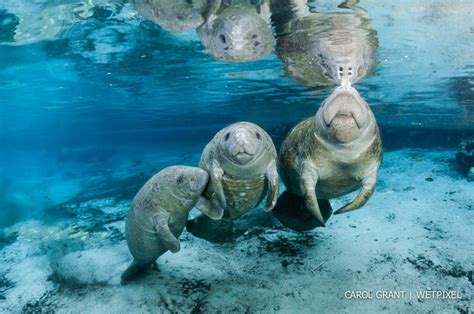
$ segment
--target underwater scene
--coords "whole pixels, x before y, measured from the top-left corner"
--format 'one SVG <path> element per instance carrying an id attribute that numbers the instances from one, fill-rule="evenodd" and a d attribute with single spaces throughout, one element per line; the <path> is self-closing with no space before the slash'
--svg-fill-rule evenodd
<path id="1" fill-rule="evenodd" d="M 359 0 L 0 0 L 0 313 L 472 313 L 473 309 L 474 238 L 474 3 L 469 0 Z"/>

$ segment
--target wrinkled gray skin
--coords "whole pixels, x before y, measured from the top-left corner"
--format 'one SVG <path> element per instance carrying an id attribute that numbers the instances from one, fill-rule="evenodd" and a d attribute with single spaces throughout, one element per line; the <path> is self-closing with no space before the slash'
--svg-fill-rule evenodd
<path id="1" fill-rule="evenodd" d="M 299 196 L 303 197 L 307 208 L 320 223 L 325 223 L 316 199 L 329 199 L 339 197 L 361 188 L 356 198 L 335 212 L 336 215 L 360 208 L 368 201 L 375 189 L 378 170 L 382 161 L 382 146 L 379 132 L 374 115 L 367 104 L 359 95 L 356 90 L 347 84 L 336 89 L 321 106 L 315 116 L 303 121 L 292 129 L 283 143 L 279 155 L 279 173 L 289 192 Z"/>
<path id="2" fill-rule="evenodd" d="M 286 75 L 294 81 L 307 86 L 322 86 L 341 85 L 347 82 L 354 83 L 371 74 L 377 62 L 375 52 L 378 43 L 375 31 L 372 30 L 369 16 L 365 10 L 356 6 L 359 1 L 346 1 L 338 7 L 353 10 L 348 12 L 328 13 L 311 13 L 306 0 L 273 0 L 272 5 L 272 22 L 277 32 L 276 51 L 279 58 L 284 62 Z"/>
<path id="3" fill-rule="evenodd" d="M 205 22 L 207 14 L 219 6 L 221 0 L 135 0 L 135 3 L 141 14 L 147 19 L 157 24 L 166 30 L 175 33 L 181 33 L 198 27 Z"/>
<path id="4" fill-rule="evenodd" d="M 250 0 L 224 0 L 218 10 L 209 16 L 207 22 L 197 29 L 198 34 L 208 53 L 216 59 L 228 62 L 246 62 L 258 60 L 268 55 L 272 52 L 274 40 L 271 27 L 268 1 L 257 2 Z"/>
<path id="5" fill-rule="evenodd" d="M 205 235 L 214 236 L 212 232 L 223 232 L 220 228 L 225 224 L 227 229 L 232 227 L 231 221 L 238 218 L 259 205 L 266 195 L 265 211 L 271 211 L 276 204 L 279 188 L 278 176 L 276 166 L 276 160 L 277 154 L 273 143 L 269 135 L 261 128 L 254 124 L 246 122 L 241 122 L 230 125 L 218 132 L 212 140 L 208 143 L 203 152 L 200 163 L 200 167 L 206 170 L 210 176 L 210 184 L 205 193 L 206 199 L 201 199 L 196 207 L 204 212 L 218 212 L 224 209 L 224 219 L 210 226 L 209 219 L 195 218 L 196 223 L 190 231 L 196 236 L 210 239 Z"/>
<path id="6" fill-rule="evenodd" d="M 132 263 L 122 275 L 122 283 L 125 283 L 138 273 L 142 272 L 155 262 L 157 258 L 169 250 L 174 253 L 180 251 L 180 243 L 178 239 L 184 228 L 190 211 L 199 200 L 210 179 L 207 172 L 197 167 L 173 166 L 164 169 L 147 181 L 134 198 L 126 220 L 126 237 L 128 246 L 134 259 Z M 223 212 L 216 210 L 204 213 L 214 219 L 221 219 Z"/>

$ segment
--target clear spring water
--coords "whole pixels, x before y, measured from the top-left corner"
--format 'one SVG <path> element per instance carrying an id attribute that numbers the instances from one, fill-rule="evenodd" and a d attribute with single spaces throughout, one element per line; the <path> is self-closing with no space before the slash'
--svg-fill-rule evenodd
<path id="1" fill-rule="evenodd" d="M 168 33 L 152 23 L 143 21 L 130 3 L 115 1 L 64 1 L 4 0 L 0 3 L 0 208 L 2 212 L 0 225 L 8 225 L 43 208 L 56 204 L 85 191 L 93 193 L 97 185 L 82 181 L 100 176 L 113 179 L 119 171 L 123 177 L 138 175 L 127 163 L 138 165 L 149 155 L 165 156 L 144 166 L 148 173 L 175 162 L 195 164 L 203 147 L 216 131 L 233 122 L 244 120 L 256 123 L 268 130 L 278 144 L 289 128 L 303 118 L 313 114 L 332 88 L 311 88 L 298 85 L 284 76 L 281 61 L 273 54 L 257 62 L 233 64 L 216 61 L 207 55 L 194 31 L 178 35 Z M 473 6 L 471 1 L 385 1 L 365 0 L 361 4 L 372 18 L 372 26 L 378 37 L 376 73 L 355 86 L 372 107 L 382 130 L 388 127 L 442 130 L 474 130 L 473 83 Z M 340 11 L 334 1 L 319 1 L 312 5 L 323 11 Z M 93 7 L 94 15 L 86 14 Z"/>
<path id="2" fill-rule="evenodd" d="M 473 78 L 473 1 L 405 0 L 362 0 L 360 6 L 367 10 L 378 39 L 376 72 L 355 85 L 371 106 L 381 128 L 386 151 L 375 195 L 361 211 L 332 217 L 327 226 L 302 235 L 276 225 L 259 209 L 241 219 L 238 239 L 228 245 L 213 245 L 184 233 L 182 237 L 183 250 L 177 255 L 167 253 L 157 261 L 162 272 L 151 272 L 135 285 L 121 287 L 118 280 L 131 259 L 123 236 L 124 219 L 132 197 L 149 177 L 165 166 L 180 164 L 197 165 L 203 147 L 220 128 L 243 119 L 259 124 L 269 132 L 277 147 L 293 124 L 314 113 L 333 87 L 304 87 L 284 76 L 283 64 L 274 53 L 256 62 L 233 64 L 216 61 L 207 54 L 194 31 L 174 36 L 149 22 L 144 22 L 130 2 L 119 0 L 0 0 L 0 312 L 128 312 L 309 312 L 352 312 L 356 313 L 403 312 L 469 312 L 472 307 L 472 230 L 473 188 L 454 164 L 455 147 L 463 136 L 474 132 Z M 462 296 L 460 300 L 344 300 L 345 290 L 397 289 L 411 291 L 452 290 Z M 311 6 L 322 12 L 345 12 L 337 8 L 338 0 L 311 1 Z M 350 200 L 330 200 L 335 208 Z"/>

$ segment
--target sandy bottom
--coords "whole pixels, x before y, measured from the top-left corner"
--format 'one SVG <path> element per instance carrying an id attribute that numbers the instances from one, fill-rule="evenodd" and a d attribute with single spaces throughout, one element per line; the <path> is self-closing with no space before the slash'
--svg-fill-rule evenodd
<path id="1" fill-rule="evenodd" d="M 159 271 L 151 269 L 136 281 L 126 286 L 119 285 L 119 276 L 131 260 L 123 235 L 124 222 L 129 200 L 104 194 L 98 198 L 90 197 L 66 203 L 56 209 L 62 211 L 60 218 L 23 221 L 3 231 L 0 238 L 0 312 L 36 312 L 41 311 L 115 313 L 148 312 L 259 312 L 308 313 L 317 311 L 354 313 L 431 311 L 435 312 L 468 313 L 474 310 L 472 300 L 474 249 L 474 185 L 459 174 L 453 164 L 454 151 L 402 150 L 386 153 L 376 193 L 363 209 L 344 215 L 331 217 L 326 228 L 300 234 L 284 228 L 261 209 L 254 210 L 239 221 L 240 235 L 231 243 L 217 245 L 193 237 L 185 231 L 181 237 L 183 250 L 176 254 L 167 253 L 158 260 Z M 452 291 L 449 295 L 416 295 L 426 291 Z M 331 202 L 334 210 L 350 199 L 351 195 Z"/>

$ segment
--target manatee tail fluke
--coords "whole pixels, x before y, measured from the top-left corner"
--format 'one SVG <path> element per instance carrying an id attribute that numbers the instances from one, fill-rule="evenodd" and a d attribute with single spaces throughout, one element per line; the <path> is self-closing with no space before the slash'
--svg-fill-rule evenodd
<path id="1" fill-rule="evenodd" d="M 284 190 L 284 192 L 279 197 L 276 205 L 273 210 L 273 214 L 280 222 L 284 226 L 299 232 L 311 230 L 317 227 L 323 227 L 324 225 L 319 222 L 306 206 L 304 198 Z M 328 200 L 318 199 L 318 203 L 325 222 L 332 215 L 332 209 Z"/>
<path id="2" fill-rule="evenodd" d="M 137 262 L 135 259 L 131 264 L 124 272 L 121 276 L 121 284 L 124 285 L 126 284 L 132 279 L 141 273 L 145 271 L 150 267 L 151 263 L 145 263 Z"/>

